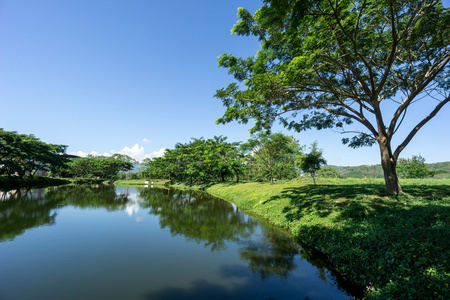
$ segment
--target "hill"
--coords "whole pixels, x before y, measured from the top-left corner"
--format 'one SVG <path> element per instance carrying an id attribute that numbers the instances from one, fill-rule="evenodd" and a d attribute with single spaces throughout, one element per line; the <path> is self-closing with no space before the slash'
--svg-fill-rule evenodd
<path id="1" fill-rule="evenodd" d="M 343 178 L 383 178 L 383 173 L 381 165 L 377 165 L 345 166 L 340 166 L 328 165 L 327 168 L 332 168 L 336 170 Z M 436 174 L 433 178 L 437 179 L 448 178 L 450 177 L 450 161 L 444 162 L 425 164 L 427 169 L 431 171 L 446 171 L 447 173 Z"/>

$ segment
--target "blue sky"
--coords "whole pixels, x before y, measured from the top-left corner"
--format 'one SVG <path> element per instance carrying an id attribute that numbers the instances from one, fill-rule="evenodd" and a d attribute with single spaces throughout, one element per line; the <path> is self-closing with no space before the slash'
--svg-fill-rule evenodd
<path id="1" fill-rule="evenodd" d="M 164 148 L 172 148 L 178 142 L 186 143 L 193 137 L 227 136 L 230 141 L 244 141 L 248 139 L 250 126 L 237 124 L 215 125 L 213 121 L 222 116 L 225 109 L 220 100 L 213 97 L 217 89 L 227 86 L 233 79 L 226 70 L 217 67 L 217 57 L 225 52 L 246 57 L 255 54 L 260 45 L 255 38 L 230 35 L 230 29 L 236 21 L 237 7 L 244 7 L 253 12 L 261 6 L 260 0 L 204 0 L 176 1 L 50 0 L 30 1 L 0 0 L 0 129 L 35 135 L 45 142 L 68 145 L 68 153 L 95 153 L 99 154 L 121 152 L 139 159 L 160 154 Z M 357 149 L 351 149 L 341 144 L 342 134 L 330 130 L 296 133 L 282 130 L 308 145 L 316 140 L 329 164 L 336 165 L 378 164 L 380 160 L 377 147 Z M 402 153 L 403 158 L 419 153 L 429 162 L 450 161 L 449 121 L 450 109 L 449 104 L 422 129 Z M 412 118 L 404 127 L 411 128 L 418 118 L 430 108 L 427 102 L 410 111 Z M 275 131 L 282 131 L 281 127 L 275 125 Z"/>

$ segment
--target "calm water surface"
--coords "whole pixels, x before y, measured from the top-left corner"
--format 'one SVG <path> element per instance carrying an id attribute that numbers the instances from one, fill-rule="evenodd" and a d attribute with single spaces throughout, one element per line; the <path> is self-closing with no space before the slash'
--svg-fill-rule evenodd
<path id="1" fill-rule="evenodd" d="M 334 279 L 319 260 L 312 258 L 307 252 L 285 235 L 244 214 L 231 204 L 205 194 L 186 191 L 146 188 L 110 187 L 105 186 L 89 187 L 74 187 L 51 188 L 12 194 L 0 194 L 0 299 L 225 299 L 348 299 L 352 296 L 336 284 Z"/>

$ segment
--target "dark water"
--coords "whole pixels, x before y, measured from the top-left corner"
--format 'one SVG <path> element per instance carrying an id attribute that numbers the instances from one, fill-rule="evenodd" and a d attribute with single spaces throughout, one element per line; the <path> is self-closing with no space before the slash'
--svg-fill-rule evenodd
<path id="1" fill-rule="evenodd" d="M 217 299 L 349 299 L 352 295 L 337 286 L 334 279 L 326 269 L 312 265 L 313 258 L 285 235 L 242 213 L 231 204 L 202 193 L 148 188 L 100 187 L 67 187 L 0 195 L 0 299 Z"/>

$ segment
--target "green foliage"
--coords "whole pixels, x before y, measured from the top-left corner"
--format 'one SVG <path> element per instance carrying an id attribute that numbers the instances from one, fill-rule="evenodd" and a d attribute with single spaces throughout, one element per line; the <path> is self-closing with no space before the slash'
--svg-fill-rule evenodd
<path id="1" fill-rule="evenodd" d="M 139 178 L 139 177 L 138 173 L 124 172 L 119 172 L 117 175 L 117 179 L 120 180 L 135 180 Z"/>
<path id="2" fill-rule="evenodd" d="M 426 164 L 427 169 L 428 169 L 436 174 L 435 175 L 433 178 L 447 178 L 449 177 L 448 173 L 450 173 L 450 161 L 448 162 L 443 162 Z"/>
<path id="3" fill-rule="evenodd" d="M 64 163 L 64 158 L 62 155 L 68 146 L 45 143 L 41 141 L 33 135 L 19 134 L 16 132 L 10 132 L 0 129 L 0 175 L 16 175 L 21 178 L 25 176 L 31 177 L 38 171 L 48 171 L 52 168 L 56 168 Z"/>
<path id="4" fill-rule="evenodd" d="M 397 166 L 397 171 L 400 176 L 404 178 L 421 178 L 432 177 L 434 176 L 434 172 L 427 170 L 425 164 L 425 159 L 420 155 L 413 155 L 412 158 L 403 159 L 403 158 L 399 159 Z"/>
<path id="5" fill-rule="evenodd" d="M 310 152 L 306 154 L 306 153 L 296 156 L 297 159 L 295 163 L 297 167 L 298 167 L 306 173 L 311 175 L 315 184 L 316 184 L 315 179 L 316 174 L 322 166 L 326 165 L 326 160 L 323 158 L 321 150 L 317 148 L 317 142 L 314 142 L 310 148 Z"/>
<path id="6" fill-rule="evenodd" d="M 128 156 L 120 154 L 115 154 L 109 157 L 88 155 L 87 157 L 82 157 L 71 159 L 66 165 L 66 166 L 62 172 L 71 177 L 80 178 L 78 177 L 87 178 L 97 177 L 103 179 L 116 179 L 119 172 L 128 171 L 132 170 L 134 166 L 137 162 Z"/>
<path id="7" fill-rule="evenodd" d="M 450 299 L 450 180 L 403 179 L 404 193 L 397 198 L 387 196 L 381 179 L 323 179 L 323 185 L 308 185 L 304 183 L 286 182 L 271 185 L 262 183 L 230 184 L 219 184 L 205 187 L 205 191 L 234 202 L 241 208 L 268 220 L 273 224 L 286 228 L 302 243 L 325 254 L 332 265 L 345 279 L 364 287 L 366 299 Z"/>
<path id="8" fill-rule="evenodd" d="M 284 174 L 295 172 L 294 166 L 295 156 L 301 151 L 297 141 L 292 137 L 287 136 L 279 133 L 268 134 L 262 132 L 253 135 L 247 142 L 242 144 L 241 148 L 246 154 L 246 169 L 249 179 L 253 174 L 253 177 L 260 177 L 262 171 L 267 170 L 267 176 L 273 184 L 274 177 L 274 173 L 280 173 L 279 180 L 281 177 L 284 170 Z"/>
<path id="9" fill-rule="evenodd" d="M 185 182 L 190 184 L 214 181 L 224 181 L 228 178 L 235 178 L 239 182 L 239 177 L 243 172 L 243 156 L 238 147 L 239 143 L 232 143 L 226 142 L 226 137 L 216 136 L 212 139 L 193 139 L 189 143 L 183 144 L 180 143 L 176 144 L 174 149 L 167 149 L 162 157 L 144 160 L 141 166 L 140 174 L 147 178 L 165 178 L 172 181 Z"/>
<path id="10" fill-rule="evenodd" d="M 320 168 L 320 169 L 317 173 L 317 174 L 319 177 L 330 178 L 340 178 L 342 177 L 340 173 L 334 168 L 326 167 L 328 168 Z"/>
<path id="11" fill-rule="evenodd" d="M 381 165 L 370 165 L 372 166 L 364 165 L 359 166 L 328 166 L 335 169 L 344 178 L 383 178 L 383 173 Z M 448 177 L 448 173 L 450 172 L 450 162 L 441 162 L 437 163 L 425 163 L 425 168 L 434 174 L 433 179 L 442 179 Z"/>
<path id="12" fill-rule="evenodd" d="M 330 166 L 339 172 L 343 178 L 383 178 L 383 171 L 381 165 L 362 165 L 360 166 Z"/>
<path id="13" fill-rule="evenodd" d="M 354 148 L 379 144 L 388 193 L 397 193 L 401 190 L 395 172 L 395 164 L 400 154 L 419 130 L 448 103 L 450 47 L 450 9 L 442 7 L 442 1 L 349 1 L 345 0 L 327 1 L 286 1 L 264 0 L 262 7 L 253 14 L 241 7 L 238 12 L 239 20 L 232 29 L 233 33 L 245 36 L 252 35 L 258 37 L 261 42 L 261 48 L 253 57 L 239 58 L 227 53 L 218 57 L 218 66 L 226 68 L 237 81 L 217 91 L 215 97 L 219 98 L 227 108 L 223 116 L 215 122 L 224 124 L 235 120 L 245 124 L 251 119 L 256 120 L 252 131 L 268 130 L 277 119 L 286 127 L 299 132 L 311 128 L 321 129 L 336 128 L 348 133 L 357 133 L 353 138 L 344 138 L 343 142 Z M 399 144 L 394 148 L 392 141 L 400 126 L 410 122 L 402 122 L 409 117 L 408 113 L 419 114 L 408 108 L 418 101 L 428 102 L 429 111 L 424 111 L 418 124 L 413 124 L 406 135 L 398 138 Z M 354 122 L 359 123 L 357 132 L 347 128 Z M 398 104 L 392 113 L 392 103 Z"/>

